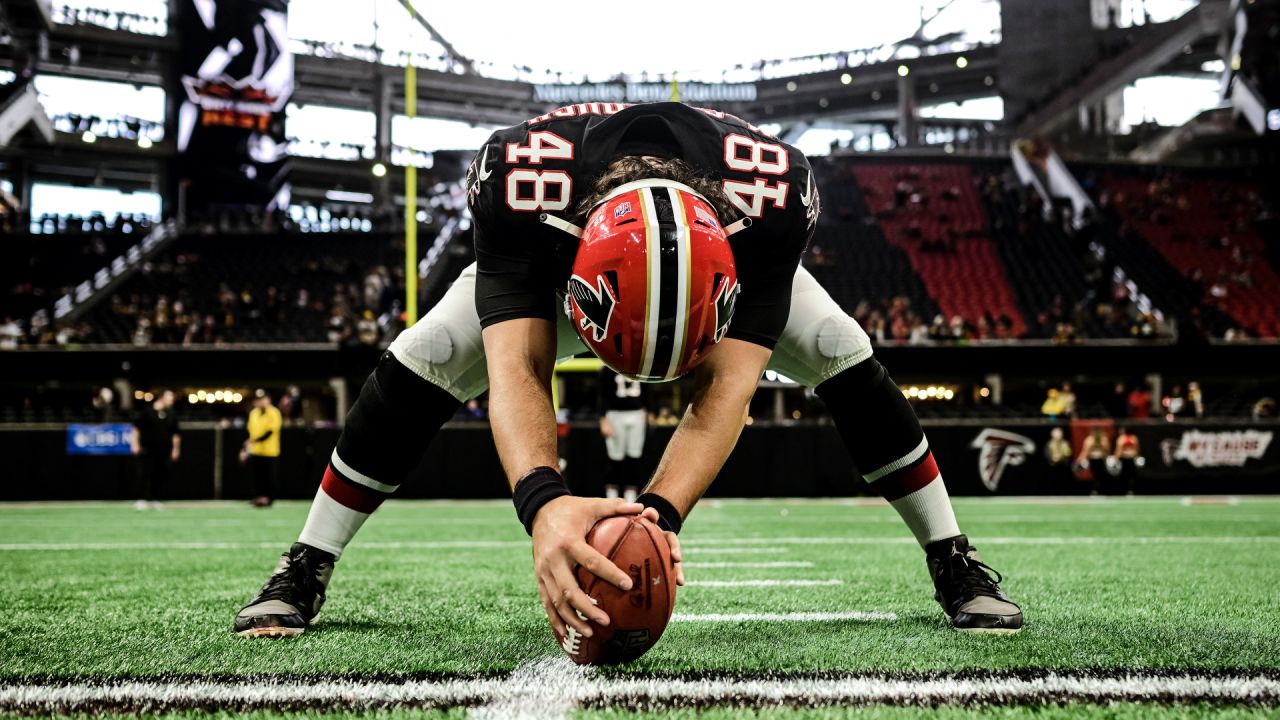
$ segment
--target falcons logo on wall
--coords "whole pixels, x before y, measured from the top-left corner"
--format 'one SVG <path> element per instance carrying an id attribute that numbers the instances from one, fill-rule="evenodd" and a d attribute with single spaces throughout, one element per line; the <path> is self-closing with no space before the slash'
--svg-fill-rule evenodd
<path id="1" fill-rule="evenodd" d="M 582 315 L 579 325 L 582 330 L 592 328 L 594 341 L 601 342 L 608 336 L 608 329 L 617 301 L 614 289 L 603 275 L 597 275 L 595 286 L 577 275 L 572 275 L 568 283 L 568 294 Z"/>
<path id="2" fill-rule="evenodd" d="M 996 492 L 1006 467 L 1021 465 L 1035 450 L 1035 442 L 1023 435 L 996 429 L 986 428 L 971 442 L 970 447 L 979 450 L 978 463 L 979 475 L 985 487 L 992 492 Z"/>

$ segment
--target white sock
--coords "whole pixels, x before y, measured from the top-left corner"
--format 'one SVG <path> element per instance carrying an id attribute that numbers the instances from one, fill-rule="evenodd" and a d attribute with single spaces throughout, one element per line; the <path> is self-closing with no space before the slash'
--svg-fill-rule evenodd
<path id="1" fill-rule="evenodd" d="M 298 541 L 333 554 L 336 558 L 340 557 L 345 548 L 369 517 L 371 513 L 362 513 L 344 506 L 333 499 L 321 488 L 319 488 Z"/>
<path id="2" fill-rule="evenodd" d="M 940 475 L 923 487 L 890 503 L 912 531 L 921 546 L 961 534 L 945 485 Z"/>

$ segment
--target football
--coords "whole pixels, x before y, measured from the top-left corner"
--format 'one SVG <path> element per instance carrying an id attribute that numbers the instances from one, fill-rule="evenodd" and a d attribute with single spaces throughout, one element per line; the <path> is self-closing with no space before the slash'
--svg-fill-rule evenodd
<path id="1" fill-rule="evenodd" d="M 661 530 L 652 522 L 638 516 L 609 517 L 597 523 L 586 537 L 587 542 L 628 574 L 633 582 L 632 590 L 624 592 L 581 567 L 576 572 L 580 587 L 611 619 L 608 627 L 592 623 L 593 637 L 585 637 L 570 627 L 566 636 L 558 638 L 563 649 L 578 664 L 607 665 L 628 662 L 639 658 L 658 641 L 670 620 L 675 604 L 676 586 L 669 546 Z"/>

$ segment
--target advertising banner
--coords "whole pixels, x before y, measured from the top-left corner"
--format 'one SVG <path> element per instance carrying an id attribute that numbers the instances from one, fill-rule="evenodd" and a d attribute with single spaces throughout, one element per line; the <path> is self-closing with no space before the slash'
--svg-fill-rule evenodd
<path id="1" fill-rule="evenodd" d="M 115 423 L 111 424 L 69 424 L 66 431 L 66 451 L 68 455 L 91 455 L 106 456 L 131 455 L 131 442 L 134 432 L 133 426 L 126 423 Z"/>
<path id="2" fill-rule="evenodd" d="M 200 214 L 218 206 L 274 208 L 287 206 L 289 165 L 283 111 L 292 93 L 294 82 L 293 56 L 288 49 L 286 0 L 180 0 L 183 6 L 179 24 L 182 102 L 179 112 L 177 175 L 188 213 Z"/>

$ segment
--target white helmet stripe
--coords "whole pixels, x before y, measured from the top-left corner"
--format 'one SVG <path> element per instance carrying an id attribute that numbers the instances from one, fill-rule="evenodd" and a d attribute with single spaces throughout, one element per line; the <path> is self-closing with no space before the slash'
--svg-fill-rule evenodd
<path id="1" fill-rule="evenodd" d="M 674 188 L 667 188 L 672 205 L 675 223 L 677 244 L 676 321 L 672 354 L 665 377 L 671 379 L 677 377 L 685 347 L 689 316 L 690 279 L 690 231 L 685 209 L 680 193 Z"/>
<path id="2" fill-rule="evenodd" d="M 661 232 L 657 217 L 652 188 L 643 186 L 639 191 L 646 231 L 647 294 L 644 333 L 643 352 L 639 375 L 643 377 L 652 377 L 660 318 L 661 288 L 661 261 L 660 242 Z"/>

